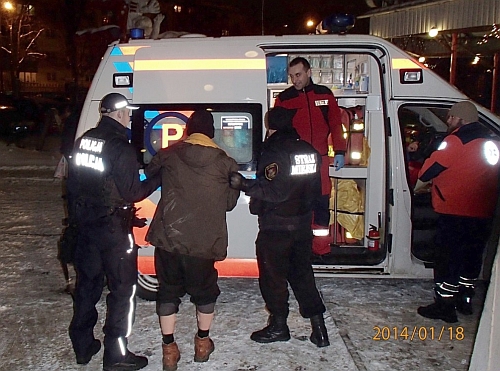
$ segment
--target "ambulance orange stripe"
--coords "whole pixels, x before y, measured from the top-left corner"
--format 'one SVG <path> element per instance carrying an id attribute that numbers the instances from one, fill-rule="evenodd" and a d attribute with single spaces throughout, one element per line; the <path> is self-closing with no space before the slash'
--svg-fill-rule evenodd
<path id="1" fill-rule="evenodd" d="M 226 259 L 226 260 L 215 263 L 215 266 L 218 271 L 219 277 L 258 277 L 258 269 L 256 259 Z M 140 256 L 138 259 L 138 271 L 142 274 L 155 275 L 154 260 L 154 256 Z"/>

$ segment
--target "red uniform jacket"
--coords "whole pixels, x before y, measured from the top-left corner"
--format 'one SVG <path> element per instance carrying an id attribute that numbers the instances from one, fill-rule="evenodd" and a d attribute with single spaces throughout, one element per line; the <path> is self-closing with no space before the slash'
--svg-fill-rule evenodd
<path id="1" fill-rule="evenodd" d="M 302 139 L 308 142 L 319 152 L 322 157 L 321 177 L 322 181 L 322 195 L 330 194 L 331 184 L 329 177 L 329 166 L 330 162 L 328 158 L 328 134 L 332 135 L 333 148 L 336 154 L 345 154 L 346 148 L 346 141 L 344 140 L 341 122 L 341 113 L 336 100 L 331 90 L 322 85 L 310 84 L 301 91 L 299 91 L 292 86 L 280 93 L 276 99 L 275 106 L 280 106 L 289 109 L 293 109 L 297 110 L 293 120 L 293 125 Z"/>
<path id="2" fill-rule="evenodd" d="M 438 213 L 461 216 L 481 218 L 493 218 L 498 195 L 499 157 L 499 142 L 490 137 L 490 132 L 479 123 L 471 123 L 458 128 L 445 138 L 438 150 L 434 151 L 424 163 L 419 173 L 419 180 L 426 182 L 432 179 L 432 202 L 434 210 Z"/>

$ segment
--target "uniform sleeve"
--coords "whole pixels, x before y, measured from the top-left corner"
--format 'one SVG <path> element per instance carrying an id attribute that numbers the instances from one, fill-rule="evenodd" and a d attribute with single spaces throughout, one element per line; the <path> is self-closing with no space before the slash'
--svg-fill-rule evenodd
<path id="1" fill-rule="evenodd" d="M 347 144 L 344 138 L 341 119 L 341 112 L 337 102 L 332 92 L 332 97 L 333 98 L 329 99 L 328 122 L 333 144 L 333 148 L 336 154 L 345 154 L 347 148 Z"/>
<path id="2" fill-rule="evenodd" d="M 120 194 L 126 202 L 138 202 L 149 196 L 160 184 L 160 176 L 154 176 L 143 181 L 140 180 L 140 175 L 139 173 L 140 165 L 137 160 L 135 152 L 132 146 L 127 143 L 118 145 L 115 152 L 117 157 L 115 159 L 112 171 L 113 178 Z"/>
<path id="3" fill-rule="evenodd" d="M 418 177 L 421 181 L 425 182 L 429 181 L 438 176 L 441 172 L 445 170 L 455 161 L 459 159 L 461 150 L 462 149 L 458 148 L 462 146 L 460 140 L 454 135 L 450 135 L 445 138 L 437 150 L 432 153 L 430 157 L 426 159 L 422 167 L 419 172 Z"/>
<path id="4" fill-rule="evenodd" d="M 161 176 L 161 172 L 160 174 L 161 168 L 161 151 L 158 151 L 157 153 L 146 167 L 144 171 L 147 178 L 152 178 L 156 176 Z"/>
<path id="5" fill-rule="evenodd" d="M 282 202 L 288 200 L 291 190 L 289 183 L 288 171 L 290 167 L 288 155 L 285 154 L 271 153 L 264 155 L 258 160 L 267 165 L 264 166 L 265 170 L 263 176 L 259 176 L 258 179 L 254 180 L 245 193 L 249 196 L 262 201 L 271 202 Z"/>

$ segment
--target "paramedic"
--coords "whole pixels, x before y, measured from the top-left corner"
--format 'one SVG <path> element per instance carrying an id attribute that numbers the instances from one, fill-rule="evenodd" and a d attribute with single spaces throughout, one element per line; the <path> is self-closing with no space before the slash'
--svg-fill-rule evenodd
<path id="1" fill-rule="evenodd" d="M 100 349 L 101 345 L 99 340 L 95 339 L 93 331 L 98 318 L 96 305 L 102 295 L 104 276 L 106 276 L 109 290 L 106 300 L 107 304 L 106 319 L 104 327 L 104 347 L 103 370 L 137 370 L 147 366 L 148 358 L 136 355 L 127 350 L 127 339 L 130 334 L 134 317 L 137 274 L 137 247 L 134 243 L 131 226 L 132 220 L 135 216 L 134 202 L 138 202 L 152 193 L 159 185 L 159 178 L 140 182 L 139 165 L 134 147 L 128 142 L 127 129 L 130 119 L 129 115 L 131 107 L 123 95 L 116 93 L 110 93 L 103 98 L 100 105 L 101 120 L 96 127 L 86 132 L 77 140 L 73 154 L 68 181 L 69 200 L 75 216 L 78 230 L 78 240 L 73 262 L 77 273 L 76 291 L 74 297 L 74 312 L 69 331 L 78 364 L 87 364 Z"/>
<path id="2" fill-rule="evenodd" d="M 295 110 L 288 110 L 281 107 L 276 107 L 269 110 L 267 124 L 268 132 L 257 168 L 257 178 L 253 180 L 246 179 L 240 174 L 236 172 L 231 175 L 231 187 L 244 191 L 250 198 L 250 213 L 258 215 L 259 231 L 256 242 L 256 252 L 259 271 L 259 285 L 266 307 L 270 314 L 267 326 L 251 334 L 251 339 L 260 343 L 267 343 L 290 340 L 290 333 L 287 324 L 287 317 L 289 313 L 289 300 L 288 282 L 299 304 L 300 314 L 305 318 L 310 318 L 312 326 L 311 341 L 319 347 L 329 346 L 328 336 L 323 317 L 325 307 L 317 289 L 311 263 L 312 232 L 311 227 L 313 201 L 321 194 L 320 164 L 321 156 L 308 142 L 299 139 L 296 129 L 291 125 Z"/>
<path id="3" fill-rule="evenodd" d="M 182 297 L 187 293 L 196 308 L 197 332 L 194 337 L 194 362 L 207 362 L 214 349 L 214 343 L 208 334 L 213 320 L 216 301 L 220 293 L 218 285 L 218 273 L 214 265 L 215 261 L 225 260 L 227 254 L 228 238 L 226 219 L 226 213 L 235 207 L 240 193 L 229 186 L 230 172 L 238 170 L 238 164 L 213 142 L 214 132 L 213 115 L 205 110 L 197 110 L 189 118 L 186 125 L 186 139 L 159 151 L 153 158 L 146 170 L 147 175 L 161 175 L 161 197 L 146 238 L 155 248 L 155 267 L 159 284 L 156 305 L 162 336 L 163 370 L 176 370 L 181 355 L 174 337 L 176 317 Z"/>
<path id="4" fill-rule="evenodd" d="M 314 215 L 313 230 L 328 229 L 330 217 L 329 204 L 331 189 L 331 181 L 329 175 L 328 138 L 330 134 L 335 152 L 333 163 L 337 171 L 344 166 L 344 155 L 346 151 L 346 143 L 344 139 L 341 121 L 341 112 L 331 89 L 325 86 L 314 84 L 311 78 L 311 70 L 309 62 L 304 57 L 297 57 L 290 62 L 288 72 L 293 85 L 279 94 L 276 99 L 275 106 L 280 106 L 289 109 L 295 109 L 296 113 L 293 119 L 293 125 L 301 138 L 311 144 L 320 154 L 322 158 L 321 173 L 322 192 L 313 209 Z M 313 246 L 314 254 L 323 255 L 330 253 L 329 243 L 322 243 L 315 239 Z"/>
<path id="5" fill-rule="evenodd" d="M 474 294 L 474 284 L 481 270 L 483 250 L 490 235 L 497 197 L 499 165 L 499 142 L 491 137 L 491 132 L 478 122 L 478 113 L 476 107 L 470 101 L 463 101 L 452 105 L 447 118 L 448 134 L 439 147 L 424 163 L 419 173 L 419 180 L 416 190 L 425 182 L 432 181 L 432 205 L 438 215 L 436 237 L 436 246 L 434 264 L 435 302 L 427 306 L 418 308 L 418 313 L 424 317 L 443 320 L 450 323 L 457 322 L 456 310 L 463 314 L 472 314 L 471 298 Z"/>

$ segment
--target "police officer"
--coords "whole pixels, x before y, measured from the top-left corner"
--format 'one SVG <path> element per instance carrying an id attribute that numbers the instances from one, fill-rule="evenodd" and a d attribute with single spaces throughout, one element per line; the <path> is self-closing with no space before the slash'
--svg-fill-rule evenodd
<path id="1" fill-rule="evenodd" d="M 106 276 L 109 290 L 105 326 L 103 370 L 137 370 L 147 366 L 148 358 L 136 355 L 127 350 L 127 339 L 130 334 L 134 317 L 137 274 L 137 247 L 133 240 L 131 224 L 135 214 L 133 203 L 142 200 L 152 193 L 159 185 L 159 179 L 152 179 L 141 182 L 139 175 L 139 165 L 134 147 L 128 142 L 127 129 L 130 119 L 130 109 L 137 108 L 130 106 L 123 94 L 111 93 L 103 98 L 100 105 L 101 119 L 97 127 L 86 132 L 76 142 L 70 167 L 69 181 L 70 205 L 73 209 L 78 230 L 78 240 L 74 258 L 74 263 L 77 274 L 73 319 L 68 329 L 78 364 L 87 364 L 95 354 L 99 352 L 101 344 L 94 336 L 93 330 L 98 318 L 96 305 L 102 295 L 104 276 Z"/>
<path id="2" fill-rule="evenodd" d="M 434 263 L 435 302 L 427 306 L 418 307 L 418 314 L 433 319 L 440 319 L 450 323 L 458 322 L 456 310 L 465 315 L 472 314 L 471 300 L 474 294 L 474 284 L 481 270 L 483 250 L 490 235 L 498 192 L 499 158 L 499 143 L 492 135 L 491 131 L 478 122 L 478 113 L 475 105 L 469 101 L 462 101 L 453 105 L 449 111 L 447 120 L 448 134 L 439 147 L 424 163 L 419 173 L 419 180 L 415 188 L 416 192 L 422 183 L 432 181 L 432 203 L 434 210 L 438 214 Z"/>
<path id="3" fill-rule="evenodd" d="M 299 304 L 300 314 L 305 318 L 310 318 L 312 326 L 311 341 L 319 347 L 329 346 L 329 342 L 323 316 L 325 307 L 317 289 L 311 263 L 312 234 L 311 227 L 313 202 L 321 193 L 321 181 L 320 176 L 321 156 L 310 144 L 300 138 L 292 124 L 295 111 L 276 106 L 268 112 L 268 136 L 264 143 L 255 180 L 246 179 L 237 172 L 231 173 L 231 186 L 244 192 L 251 197 L 250 206 L 251 213 L 258 215 L 259 231 L 256 243 L 256 252 L 259 271 L 259 282 L 261 293 L 270 314 L 267 327 L 252 333 L 251 339 L 260 343 L 290 340 L 290 333 L 287 324 L 287 317 L 289 313 L 289 299 L 288 282 Z"/>

